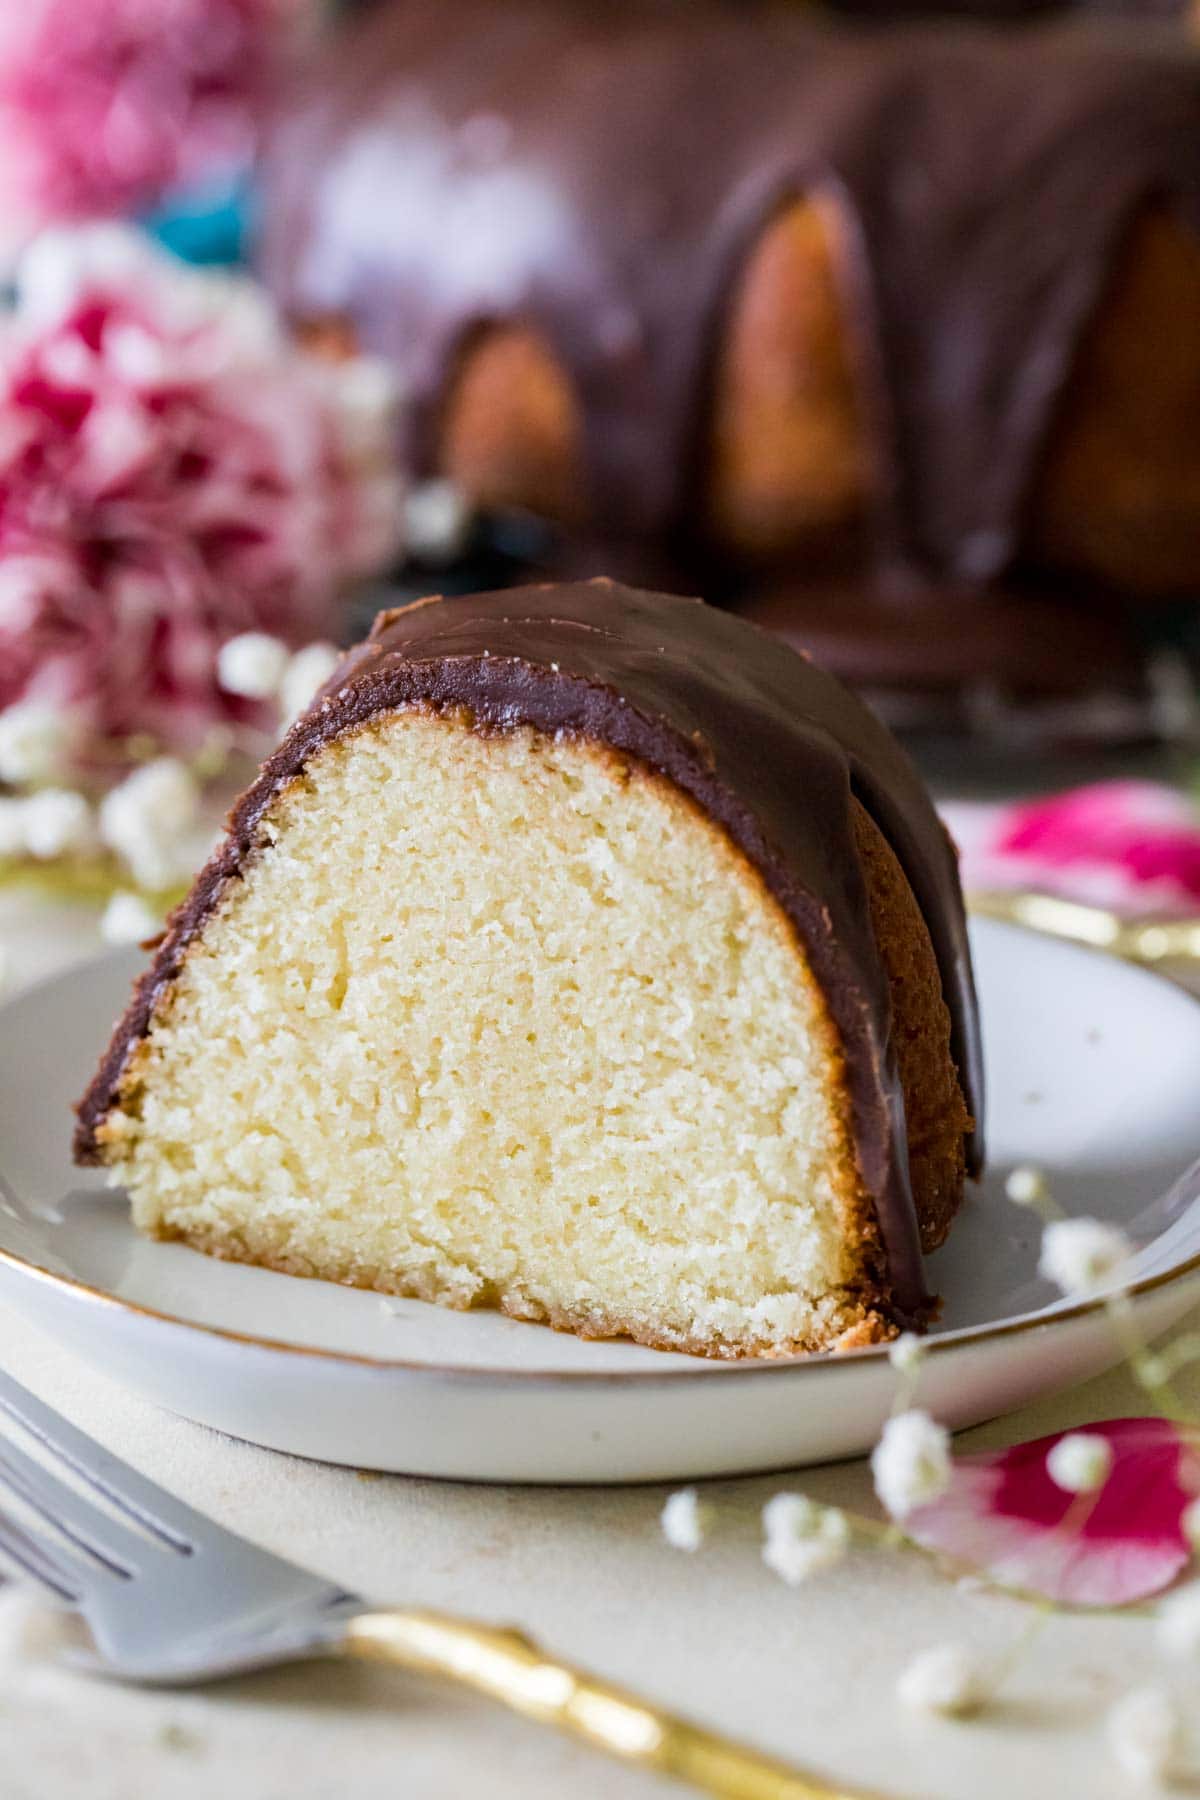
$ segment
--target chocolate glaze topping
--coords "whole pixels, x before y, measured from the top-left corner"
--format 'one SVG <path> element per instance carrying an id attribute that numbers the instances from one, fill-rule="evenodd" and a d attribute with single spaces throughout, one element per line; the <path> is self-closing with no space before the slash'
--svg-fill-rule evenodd
<path id="1" fill-rule="evenodd" d="M 1177 19 L 1186 13 L 1191 0 L 827 0 L 836 11 L 888 21 L 899 18 L 966 17 L 1013 21 L 1049 13 L 1083 11 L 1104 14 Z"/>
<path id="2" fill-rule="evenodd" d="M 952 1046 L 970 1113 L 982 1118 L 981 1061 L 972 977 L 955 855 L 914 767 L 883 725 L 836 681 L 753 626 L 699 602 L 649 594 L 597 581 L 426 601 L 381 615 L 368 641 L 350 653 L 313 707 L 292 729 L 231 815 L 229 834 L 172 920 L 80 1107 L 75 1155 L 84 1162 L 100 1159 L 96 1129 L 114 1103 L 125 1062 L 209 913 L 259 844 L 259 824 L 273 798 L 323 744 L 385 711 L 412 705 L 468 709 L 478 730 L 502 730 L 524 725 L 604 743 L 663 773 L 717 822 L 754 865 L 794 926 L 823 992 L 845 1052 L 859 1169 L 876 1206 L 896 1306 L 915 1315 L 927 1299 L 908 1169 L 903 1097 L 891 1038 L 892 1018 L 887 974 L 877 948 L 853 828 L 852 799 L 866 809 L 899 858 L 930 932 L 952 1021 Z M 977 1133 L 968 1160 L 977 1173 L 982 1153 Z"/>
<path id="3" fill-rule="evenodd" d="M 366 345 L 399 365 L 415 402 L 412 460 L 427 470 L 435 457 L 437 408 L 458 348 L 481 322 L 517 317 L 538 327 L 571 373 L 582 406 L 592 503 L 604 538 L 696 553 L 699 431 L 723 315 L 743 257 L 774 210 L 801 192 L 831 195 L 849 224 L 844 282 L 882 478 L 873 536 L 875 565 L 961 585 L 998 579 L 1018 553 L 1022 509 L 1058 397 L 1131 215 L 1148 200 L 1176 203 L 1200 224 L 1200 62 L 1176 31 L 1146 22 L 1076 19 L 1000 30 L 966 22 L 876 30 L 748 0 L 438 0 L 399 0 L 377 7 L 320 65 L 312 93 L 290 108 L 267 166 L 260 266 L 285 305 L 299 313 L 348 312 Z"/>

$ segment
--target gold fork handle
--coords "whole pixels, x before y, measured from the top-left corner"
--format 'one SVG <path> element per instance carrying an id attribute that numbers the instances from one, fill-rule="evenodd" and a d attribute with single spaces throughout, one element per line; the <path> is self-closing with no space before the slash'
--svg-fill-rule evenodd
<path id="1" fill-rule="evenodd" d="M 663 1712 L 629 1692 L 551 1658 L 520 1631 L 484 1625 L 423 1610 L 373 1610 L 351 1619 L 339 1646 L 342 1653 L 398 1665 L 463 1684 L 536 1721 L 552 1725 L 613 1756 L 682 1781 L 723 1800 L 856 1800 L 854 1795 Z"/>
<path id="2" fill-rule="evenodd" d="M 1105 950 L 1124 958 L 1149 965 L 1167 961 L 1200 962 L 1200 918 L 1127 920 L 1105 909 L 1040 891 L 975 891 L 968 895 L 968 909 L 975 914 L 1019 924 L 1040 932 Z"/>

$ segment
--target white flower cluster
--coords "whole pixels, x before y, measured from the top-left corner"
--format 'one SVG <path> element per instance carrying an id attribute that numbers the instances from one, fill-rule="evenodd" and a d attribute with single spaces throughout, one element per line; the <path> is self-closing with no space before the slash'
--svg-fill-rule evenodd
<path id="1" fill-rule="evenodd" d="M 31 792 L 0 796 L 0 858 L 31 858 L 42 861 L 88 852 L 96 847 L 97 833 L 94 811 L 84 796 L 70 788 L 53 784 L 66 767 L 76 739 L 76 724 L 69 710 L 31 699 L 0 711 L 0 780 L 14 787 L 33 786 Z"/>
<path id="2" fill-rule="evenodd" d="M 1038 1267 L 1041 1275 L 1055 1284 L 1066 1295 L 1086 1298 L 1119 1284 L 1119 1277 L 1133 1255 L 1133 1245 L 1119 1229 L 1095 1218 L 1078 1217 L 1051 1222 L 1044 1230 Z"/>
<path id="3" fill-rule="evenodd" d="M 76 739 L 76 724 L 67 709 L 30 698 L 0 711 L 0 781 L 16 786 L 52 781 L 62 773 Z"/>
<path id="4" fill-rule="evenodd" d="M 1036 1208 L 1049 1199 L 1049 1190 L 1046 1178 L 1042 1171 L 1033 1165 L 1019 1165 L 1012 1170 L 1005 1181 L 1005 1196 L 1016 1205 Z"/>
<path id="5" fill-rule="evenodd" d="M 1108 1289 L 1120 1286 L 1120 1279 L 1135 1250 L 1132 1242 L 1117 1228 L 1093 1217 L 1053 1218 L 1044 1226 L 1039 1259 L 1039 1273 L 1071 1298 L 1091 1298 Z M 1005 1194 L 1012 1203 L 1044 1214 L 1056 1209 L 1045 1172 L 1033 1165 L 1019 1165 L 1011 1170 L 1005 1181 Z"/>
<path id="6" fill-rule="evenodd" d="M 978 1709 L 987 1694 L 982 1669 L 974 1655 L 961 1644 L 947 1643 L 933 1647 L 918 1654 L 903 1671 L 897 1685 L 898 1696 L 904 1704 L 916 1710 L 951 1716 L 962 1716 Z"/>
<path id="7" fill-rule="evenodd" d="M 172 757 L 161 757 L 139 768 L 105 796 L 99 810 L 99 831 L 104 844 L 126 864 L 137 886 L 154 891 L 167 890 L 190 876 L 195 858 L 193 838 L 198 816 L 200 796 L 196 781 L 185 765 Z"/>
<path id="8" fill-rule="evenodd" d="M 916 1371 L 924 1357 L 926 1350 L 925 1342 L 913 1332 L 904 1332 L 889 1344 L 887 1353 L 890 1365 L 900 1374 L 911 1375 Z"/>
<path id="9" fill-rule="evenodd" d="M 1115 1759 L 1125 1773 L 1143 1785 L 1158 1785 L 1170 1779 L 1177 1763 L 1182 1741 L 1181 1723 L 1177 1709 L 1170 1697 L 1160 1689 L 1147 1687 L 1128 1693 L 1110 1712 L 1107 1725 L 1108 1740 Z"/>
<path id="10" fill-rule="evenodd" d="M 293 654 L 282 641 L 264 633 L 250 632 L 232 638 L 223 645 L 218 656 L 218 683 L 226 693 L 256 700 L 277 699 L 283 723 L 288 723 L 303 711 L 337 666 L 341 653 L 331 644 L 316 641 Z"/>
<path id="11" fill-rule="evenodd" d="M 120 890 L 112 895 L 101 918 L 100 931 L 103 939 L 112 945 L 140 944 L 154 937 L 161 928 L 162 919 L 142 896 L 132 891 Z"/>
<path id="12" fill-rule="evenodd" d="M 38 861 L 48 861 L 74 854 L 83 854 L 95 848 L 97 840 L 95 815 L 92 808 L 84 796 L 70 789 L 47 787 L 25 796 L 0 797 L 0 858 L 31 858 Z"/>
<path id="13" fill-rule="evenodd" d="M 693 1554 L 701 1548 L 711 1522 L 712 1509 L 700 1500 L 696 1488 L 690 1487 L 673 1492 L 664 1504 L 660 1517 L 664 1538 L 674 1549 Z"/>
<path id="14" fill-rule="evenodd" d="M 262 632 L 247 632 L 231 638 L 219 650 L 217 664 L 218 683 L 226 692 L 251 699 L 266 699 L 278 694 L 288 665 L 289 655 L 286 645 L 279 639 Z"/>
<path id="15" fill-rule="evenodd" d="M 411 555 L 427 563 L 436 565 L 451 562 L 465 549 L 472 522 L 472 510 L 466 497 L 458 487 L 446 480 L 431 480 L 412 488 L 406 496 L 404 513 L 406 546 Z"/>
<path id="16" fill-rule="evenodd" d="M 871 1456 L 871 1466 L 877 1494 L 888 1513 L 895 1519 L 901 1520 L 914 1510 L 937 1499 L 948 1487 L 951 1472 L 949 1432 L 923 1411 L 914 1409 L 896 1415 L 889 1419 Z"/>
<path id="17" fill-rule="evenodd" d="M 70 711 L 30 700 L 0 710 L 0 781 L 30 791 L 0 795 L 0 858 L 50 860 L 108 850 L 123 863 L 136 887 L 161 893 L 191 877 L 196 863 L 200 792 L 197 780 L 184 762 L 166 755 L 138 767 L 95 807 L 84 793 L 52 782 L 68 766 L 77 735 Z M 340 653 L 332 644 L 317 641 L 292 654 L 278 638 L 252 631 L 228 640 L 219 654 L 218 678 L 226 692 L 254 699 L 277 698 L 284 723 L 301 713 L 336 668 Z M 158 921 L 134 895 L 116 895 L 101 928 L 112 942 L 140 941 L 158 928 Z"/>
<path id="18" fill-rule="evenodd" d="M 773 1496 L 764 1507 L 762 1516 L 764 1539 L 762 1554 L 764 1563 L 788 1586 L 797 1586 L 814 1574 L 833 1566 L 843 1557 L 851 1538 L 849 1521 L 839 1509 L 821 1505 L 800 1494 L 783 1492 Z"/>
<path id="19" fill-rule="evenodd" d="M 1194 1582 L 1169 1595 L 1159 1606 L 1157 1620 L 1157 1635 L 1159 1646 L 1168 1657 L 1186 1660 L 1200 1660 L 1200 1582 Z"/>
<path id="20" fill-rule="evenodd" d="M 1052 1481 L 1063 1491 L 1077 1495 L 1096 1492 L 1105 1484 L 1111 1470 L 1114 1455 L 1109 1441 L 1098 1433 L 1076 1432 L 1064 1435 L 1051 1446 L 1046 1459 L 1047 1471 Z"/>

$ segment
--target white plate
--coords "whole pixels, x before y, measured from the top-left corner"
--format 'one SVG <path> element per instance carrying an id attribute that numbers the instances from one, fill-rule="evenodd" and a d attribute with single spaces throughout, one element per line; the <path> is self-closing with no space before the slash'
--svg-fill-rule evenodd
<path id="1" fill-rule="evenodd" d="M 525 1481 L 626 1481 L 737 1473 L 842 1457 L 867 1450 L 891 1404 L 894 1376 L 882 1352 L 728 1365 L 616 1343 L 590 1343 L 490 1313 L 462 1314 L 211 1260 L 182 1246 L 150 1243 L 132 1231 L 122 1197 L 70 1165 L 68 1107 L 83 1087 L 139 960 L 121 952 L 34 988 L 0 1011 L 0 1296 L 77 1352 L 164 1406 L 248 1440 L 322 1460 L 427 1475 Z M 1092 953 L 986 922 L 974 930 L 988 1056 L 990 1171 L 930 1269 L 948 1304 L 922 1378 L 922 1400 L 955 1427 L 978 1422 L 1109 1367 L 1118 1357 L 1102 1307 L 1058 1303 L 1036 1273 L 1037 1223 L 1003 1199 L 1004 1174 L 1018 1161 L 1044 1167 L 1064 1208 L 1116 1220 L 1137 1240 L 1136 1304 L 1147 1336 L 1171 1326 L 1200 1292 L 1200 1016 L 1198 1003 L 1154 976 Z"/>

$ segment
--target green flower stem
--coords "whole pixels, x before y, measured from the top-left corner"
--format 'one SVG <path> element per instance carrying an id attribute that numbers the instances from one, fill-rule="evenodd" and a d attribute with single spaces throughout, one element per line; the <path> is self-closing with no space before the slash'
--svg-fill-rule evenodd
<path id="1" fill-rule="evenodd" d="M 986 1673 L 981 1700 L 982 1704 L 990 1701 L 1014 1673 L 1032 1645 L 1045 1629 L 1051 1618 L 1059 1608 L 1043 1595 L 1032 1601 L 1033 1610 L 1007 1648 L 997 1656 Z"/>
<path id="2" fill-rule="evenodd" d="M 1200 1421 L 1180 1400 L 1171 1384 L 1170 1376 L 1177 1371 L 1167 1363 L 1167 1354 L 1155 1354 L 1142 1336 L 1129 1294 L 1122 1292 L 1105 1300 L 1106 1311 L 1132 1374 L 1159 1414 L 1178 1425 L 1200 1430 Z M 1186 1354 L 1182 1361 L 1190 1360 Z"/>

